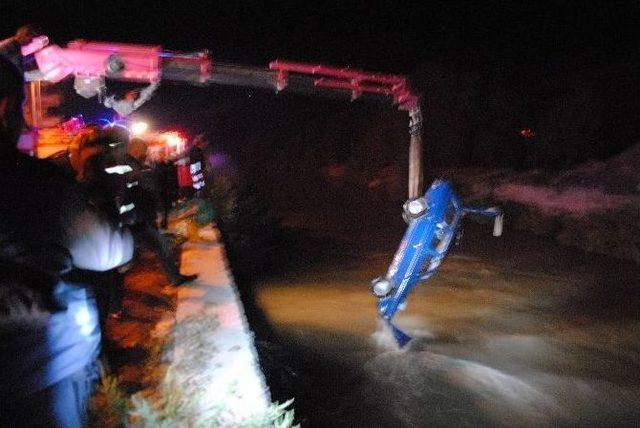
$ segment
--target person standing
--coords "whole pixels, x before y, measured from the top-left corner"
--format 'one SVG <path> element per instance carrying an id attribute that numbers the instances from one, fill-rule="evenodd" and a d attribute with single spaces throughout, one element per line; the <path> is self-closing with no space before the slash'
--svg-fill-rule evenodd
<path id="1" fill-rule="evenodd" d="M 156 256 L 172 285 L 180 285 L 196 279 L 197 275 L 181 275 L 172 250 L 160 235 L 156 225 L 156 198 L 152 190 L 144 186 L 145 179 L 144 174 L 150 174 L 143 165 L 131 158 L 127 151 L 129 141 L 126 133 L 115 130 L 108 130 L 101 133 L 94 144 L 99 150 L 79 166 L 78 177 L 84 177 L 82 184 L 93 203 L 101 208 L 103 212 L 108 213 L 112 223 L 126 226 L 131 230 L 136 244 L 153 252 Z"/>
<path id="2" fill-rule="evenodd" d="M 177 198 L 177 174 L 175 166 L 168 158 L 165 151 L 161 151 L 151 160 L 151 169 L 156 183 L 158 187 L 158 209 L 160 213 L 160 228 L 166 230 L 168 226 L 169 213 L 171 209 L 173 201 Z"/>
<path id="3" fill-rule="evenodd" d="M 0 268 L 2 272 L 0 279 L 0 426 L 18 426 L 79 427 L 87 424 L 87 404 L 97 377 L 97 360 L 101 341 L 95 298 L 90 284 L 74 283 L 67 276 L 75 270 L 107 271 L 127 263 L 133 256 L 133 239 L 128 229 L 113 226 L 88 204 L 72 177 L 47 161 L 31 158 L 18 152 L 16 145 L 24 124 L 22 113 L 24 98 L 24 82 L 20 71 L 4 57 L 0 56 L 0 201 Z"/>
<path id="4" fill-rule="evenodd" d="M 191 181 L 193 189 L 193 195 L 196 197 L 201 198 L 205 185 L 205 179 L 207 172 L 206 152 L 209 146 L 209 142 L 203 133 L 194 138 L 192 145 L 188 153 L 189 163 L 189 168 L 191 176 Z"/>

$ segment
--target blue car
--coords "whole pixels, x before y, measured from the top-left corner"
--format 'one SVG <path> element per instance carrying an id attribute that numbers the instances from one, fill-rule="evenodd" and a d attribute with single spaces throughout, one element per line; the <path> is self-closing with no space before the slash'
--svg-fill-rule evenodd
<path id="1" fill-rule="evenodd" d="M 454 192 L 450 183 L 443 180 L 436 180 L 422 197 L 408 200 L 403 206 L 403 216 L 408 223 L 408 227 L 385 276 L 377 278 L 372 282 L 372 291 L 378 298 L 379 315 L 389 324 L 400 347 L 404 346 L 411 338 L 392 324 L 392 320 L 397 311 L 403 308 L 409 293 L 415 285 L 430 278 L 434 274 L 449 250 L 458 232 L 462 219 L 468 212 L 494 218 L 494 236 L 500 236 L 502 227 L 502 211 L 495 207 L 472 207 L 464 206 Z"/>

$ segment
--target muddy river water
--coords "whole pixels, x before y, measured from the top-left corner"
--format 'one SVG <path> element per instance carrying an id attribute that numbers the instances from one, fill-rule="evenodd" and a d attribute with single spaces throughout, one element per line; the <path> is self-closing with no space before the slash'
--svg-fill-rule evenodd
<path id="1" fill-rule="evenodd" d="M 387 248 L 371 252 L 355 245 L 344 258 L 338 249 L 332 258 L 307 265 L 259 284 L 258 302 L 279 337 L 277 345 L 288 354 L 290 395 L 296 395 L 302 426 L 332 427 L 520 426 L 637 426 L 640 422 L 640 365 L 639 280 L 637 267 L 628 262 L 586 254 L 518 233 L 495 241 L 481 228 L 470 228 L 462 244 L 450 254 L 435 277 L 415 289 L 404 312 L 397 317 L 397 323 L 415 338 L 404 350 L 391 347 L 390 336 L 377 322 L 375 300 L 369 289 L 369 281 L 384 272 L 393 252 Z"/>

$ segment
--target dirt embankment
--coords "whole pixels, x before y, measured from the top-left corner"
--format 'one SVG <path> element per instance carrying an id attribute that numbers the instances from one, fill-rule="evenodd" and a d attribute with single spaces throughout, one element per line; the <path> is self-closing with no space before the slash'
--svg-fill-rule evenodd
<path id="1" fill-rule="evenodd" d="M 506 227 L 528 231 L 591 252 L 610 255 L 640 262 L 640 167 L 640 143 L 618 155 L 603 161 L 591 161 L 566 171 L 552 172 L 536 170 L 524 172 L 516 172 L 509 170 L 480 171 L 476 170 L 457 171 L 442 171 L 441 175 L 451 179 L 466 201 L 497 204 L 507 212 Z"/>

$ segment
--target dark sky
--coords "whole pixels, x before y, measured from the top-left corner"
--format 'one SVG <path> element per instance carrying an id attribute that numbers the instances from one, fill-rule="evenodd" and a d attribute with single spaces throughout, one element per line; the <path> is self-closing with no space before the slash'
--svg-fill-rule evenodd
<path id="1" fill-rule="evenodd" d="M 546 66 L 550 63 L 598 67 L 615 62 L 638 62 L 639 53 L 640 2 L 636 0 L 572 1 L 500 1 L 490 0 L 468 1 L 337 1 L 255 2 L 258 6 L 246 1 L 119 1 L 73 1 L 53 0 L 38 2 L 23 0 L 0 0 L 0 32 L 8 36 L 18 24 L 32 21 L 59 43 L 76 38 L 142 43 L 158 43 L 167 48 L 189 50 L 208 48 L 219 61 L 263 65 L 276 57 L 349 65 L 385 71 L 410 73 L 423 63 L 446 56 L 467 57 L 520 66 Z"/>

